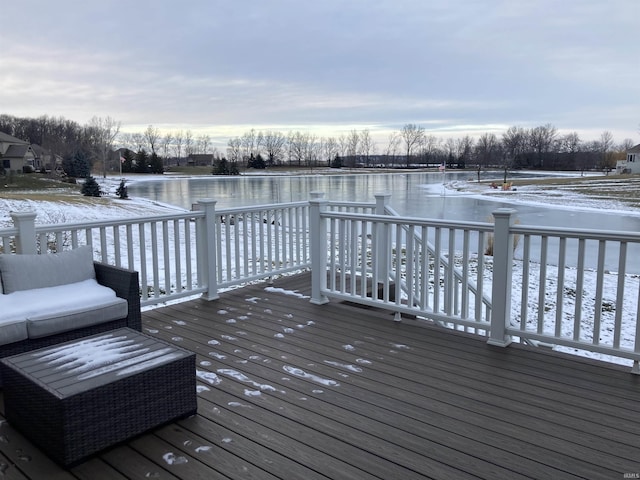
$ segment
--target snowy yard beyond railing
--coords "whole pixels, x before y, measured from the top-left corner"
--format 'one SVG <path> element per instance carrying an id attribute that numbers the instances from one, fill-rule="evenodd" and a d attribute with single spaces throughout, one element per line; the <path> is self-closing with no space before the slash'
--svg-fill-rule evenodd
<path id="1" fill-rule="evenodd" d="M 403 314 L 482 336 L 492 345 L 506 346 L 514 340 L 592 356 L 629 365 L 638 373 L 640 327 L 639 316 L 640 281 L 636 266 L 640 251 L 640 234 L 518 225 L 514 209 L 499 209 L 494 212 L 495 223 L 450 221 L 400 216 L 389 207 L 389 195 L 377 195 L 374 203 L 330 202 L 317 193 L 307 202 L 232 208 L 217 211 L 215 200 L 201 200 L 194 211 L 149 217 L 36 226 L 34 213 L 12 213 L 14 227 L 0 230 L 0 251 L 8 253 L 50 253 L 89 244 L 97 260 L 140 272 L 142 305 L 151 305 L 198 294 L 209 300 L 217 299 L 219 290 L 265 278 L 312 268 L 312 302 L 322 304 L 335 298 L 390 310 L 399 320 Z"/>

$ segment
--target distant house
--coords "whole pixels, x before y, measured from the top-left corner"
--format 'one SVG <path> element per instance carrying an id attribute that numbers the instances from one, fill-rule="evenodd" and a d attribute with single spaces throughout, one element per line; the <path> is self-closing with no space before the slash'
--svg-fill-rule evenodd
<path id="1" fill-rule="evenodd" d="M 214 155 L 212 154 L 190 154 L 187 158 L 187 164 L 190 166 L 209 166 L 213 165 Z"/>
<path id="2" fill-rule="evenodd" d="M 640 144 L 638 144 L 626 151 L 626 159 L 617 161 L 616 166 L 616 174 L 636 174 L 640 173 Z"/>
<path id="3" fill-rule="evenodd" d="M 22 172 L 33 171 L 35 167 L 34 164 L 36 157 L 35 153 L 29 142 L 18 139 L 0 131 L 0 158 L 1 164 L 5 171 L 10 172 Z"/>
<path id="4" fill-rule="evenodd" d="M 55 154 L 50 151 L 45 149 L 39 145 L 35 144 L 30 144 L 35 156 L 34 166 L 37 171 L 43 168 L 48 171 L 58 171 L 58 172 L 62 170 L 62 156 Z"/>

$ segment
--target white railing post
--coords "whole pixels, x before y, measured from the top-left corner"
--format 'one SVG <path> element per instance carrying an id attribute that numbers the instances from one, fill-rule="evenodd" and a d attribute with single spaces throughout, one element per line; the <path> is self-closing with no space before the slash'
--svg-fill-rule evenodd
<path id="1" fill-rule="evenodd" d="M 375 213 L 378 215 L 386 215 L 386 207 L 389 203 L 390 198 L 391 194 L 387 192 L 379 193 L 374 195 L 376 202 L 376 208 Z"/>
<path id="2" fill-rule="evenodd" d="M 37 252 L 35 224 L 36 212 L 11 212 L 10 215 L 14 224 L 18 230 L 18 234 L 16 240 L 16 253 L 21 254 L 36 254 Z"/>
<path id="3" fill-rule="evenodd" d="M 217 201 L 212 199 L 203 199 L 198 201 L 199 209 L 204 212 L 205 216 L 199 220 L 199 228 L 196 235 L 196 247 L 198 258 L 198 272 L 202 273 L 201 281 L 207 286 L 207 291 L 203 294 L 203 298 L 207 300 L 215 300 L 219 298 L 217 287 L 217 269 L 216 246 L 218 240 L 216 234 L 217 231 L 215 219 Z"/>
<path id="4" fill-rule="evenodd" d="M 378 274 L 375 280 L 376 285 L 372 286 L 375 292 L 379 285 L 385 283 L 389 278 L 389 270 L 390 254 L 389 250 L 390 238 L 390 231 L 386 225 L 377 223 L 374 235 L 375 240 L 373 243 L 375 250 L 373 257 L 378 269 L 374 269 Z M 375 215 L 386 215 L 386 207 L 392 194 L 388 193 L 375 194 L 376 204 Z"/>
<path id="5" fill-rule="evenodd" d="M 511 305 L 513 251 L 514 240 L 510 230 L 514 223 L 514 209 L 501 208 L 493 212 L 494 219 L 493 256 L 492 308 L 490 334 L 487 344 L 504 347 L 511 343 L 511 337 L 507 334 L 506 329 L 510 325 Z"/>
<path id="6" fill-rule="evenodd" d="M 321 217 L 321 213 L 326 210 L 328 202 L 324 197 L 324 193 L 320 192 L 311 192 L 311 198 L 309 202 L 309 216 L 310 238 L 309 242 L 311 257 L 311 268 L 312 284 L 311 303 L 319 305 L 328 303 L 328 298 L 321 292 L 326 289 L 327 283 L 327 233 L 326 222 Z"/>

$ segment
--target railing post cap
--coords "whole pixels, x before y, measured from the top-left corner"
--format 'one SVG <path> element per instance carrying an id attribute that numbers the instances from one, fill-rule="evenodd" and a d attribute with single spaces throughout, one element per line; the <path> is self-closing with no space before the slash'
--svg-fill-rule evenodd
<path id="1" fill-rule="evenodd" d="M 217 202 L 217 200 L 210 198 L 205 198 L 203 199 L 199 199 L 198 202 L 199 204 L 208 205 L 215 205 Z"/>
<path id="2" fill-rule="evenodd" d="M 14 219 L 27 220 L 34 219 L 37 215 L 37 213 L 33 211 L 20 211 L 18 212 L 10 212 L 10 216 Z"/>
<path id="3" fill-rule="evenodd" d="M 385 192 L 379 192 L 374 194 L 374 197 L 379 198 L 390 198 L 391 196 L 391 192 L 387 192 L 389 191 Z"/>
<path id="4" fill-rule="evenodd" d="M 494 216 L 498 216 L 503 217 L 512 215 L 516 213 L 516 209 L 505 207 L 503 208 L 499 208 L 493 211 L 492 213 Z"/>
<path id="5" fill-rule="evenodd" d="M 315 200 L 324 198 L 325 192 L 319 191 L 311 191 L 310 194 L 311 199 Z"/>

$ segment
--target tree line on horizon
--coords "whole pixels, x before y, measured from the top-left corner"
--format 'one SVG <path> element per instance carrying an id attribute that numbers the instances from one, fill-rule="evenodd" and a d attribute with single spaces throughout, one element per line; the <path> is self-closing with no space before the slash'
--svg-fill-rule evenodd
<path id="1" fill-rule="evenodd" d="M 124 172 L 161 173 L 167 166 L 184 164 L 188 158 L 204 156 L 219 174 L 231 164 L 235 172 L 238 166 L 246 168 L 266 168 L 279 166 L 316 167 L 320 166 L 345 167 L 405 167 L 443 165 L 452 168 L 505 168 L 526 168 L 552 170 L 610 170 L 634 143 L 630 138 L 616 144 L 611 133 L 605 130 L 596 141 L 583 141 L 576 132 L 562 135 L 550 124 L 529 128 L 513 126 L 500 135 L 487 132 L 475 138 L 468 135 L 458 138 L 442 138 L 428 132 L 420 125 L 406 124 L 400 130 L 391 132 L 385 144 L 376 144 L 369 130 L 354 130 L 336 137 L 321 137 L 311 132 L 263 130 L 251 129 L 240 136 L 229 139 L 224 154 L 213 146 L 210 137 L 183 130 L 163 133 L 151 124 L 143 132 L 129 133 L 120 132 L 120 123 L 109 117 L 94 117 L 86 126 L 62 117 L 43 116 L 36 118 L 20 117 L 0 114 L 0 131 L 40 146 L 63 159 L 63 165 L 68 174 L 87 175 L 92 166 L 100 165 L 105 175 L 107 170 Z"/>

